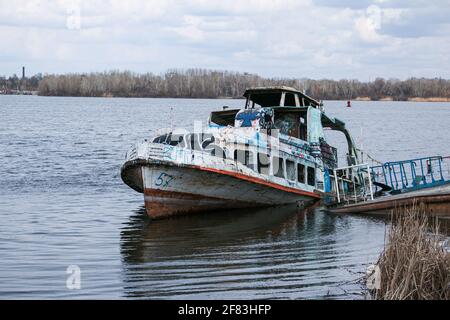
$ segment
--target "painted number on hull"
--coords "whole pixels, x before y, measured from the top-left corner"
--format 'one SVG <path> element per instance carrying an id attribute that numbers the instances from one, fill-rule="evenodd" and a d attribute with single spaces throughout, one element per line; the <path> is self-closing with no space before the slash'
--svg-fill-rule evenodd
<path id="1" fill-rule="evenodd" d="M 170 182 L 173 180 L 173 176 L 167 174 L 163 172 L 158 176 L 158 177 L 156 180 L 155 185 L 158 186 L 166 187 L 169 186 Z"/>

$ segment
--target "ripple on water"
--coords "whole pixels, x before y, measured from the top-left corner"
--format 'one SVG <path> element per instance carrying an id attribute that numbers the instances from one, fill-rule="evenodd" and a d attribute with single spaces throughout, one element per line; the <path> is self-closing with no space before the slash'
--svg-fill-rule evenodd
<path id="1" fill-rule="evenodd" d="M 345 298 L 361 298 L 361 288 L 355 282 L 368 264 L 374 262 L 384 244 L 384 221 L 366 217 L 328 215 L 321 212 L 299 212 L 291 208 L 221 212 L 150 222 L 145 216 L 142 196 L 125 186 L 120 179 L 120 168 L 125 152 L 133 142 L 149 137 L 171 117 L 174 126 L 192 127 L 194 120 L 206 120 L 210 111 L 224 106 L 242 107 L 242 100 L 60 98 L 16 96 L 0 96 L 2 123 L 0 127 L 0 215 L 0 298 L 150 298 L 191 299 L 246 298 L 250 299 Z M 346 121 L 357 143 L 379 160 L 405 159 L 420 155 L 437 154 L 449 149 L 449 142 L 441 138 L 449 136 L 450 109 L 444 104 L 354 102 L 351 110 L 342 106 L 342 102 L 327 102 L 327 113 Z M 81 269 L 81 290 L 68 290 L 66 286 L 68 265 L 78 265 Z M 329 138 L 340 151 L 344 150 L 345 139 L 342 135 Z M 422 126 L 432 122 L 434 126 Z"/>

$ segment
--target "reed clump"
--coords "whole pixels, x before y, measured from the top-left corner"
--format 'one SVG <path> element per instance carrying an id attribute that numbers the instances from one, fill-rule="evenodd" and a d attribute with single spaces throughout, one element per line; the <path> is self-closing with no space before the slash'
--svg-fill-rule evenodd
<path id="1" fill-rule="evenodd" d="M 431 219 L 426 215 L 425 208 L 414 205 L 412 206 L 394 210 L 392 214 L 392 221 L 387 236 L 387 244 L 379 259 L 377 265 L 379 274 L 378 289 L 371 290 L 371 294 L 376 299 L 395 300 L 448 300 L 450 296 L 450 255 L 443 243 L 443 236 L 439 234 L 439 223 L 437 219 Z"/>

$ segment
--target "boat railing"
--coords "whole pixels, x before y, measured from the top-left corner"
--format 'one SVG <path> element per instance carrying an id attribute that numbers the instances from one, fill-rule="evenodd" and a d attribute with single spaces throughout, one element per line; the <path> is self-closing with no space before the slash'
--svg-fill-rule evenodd
<path id="1" fill-rule="evenodd" d="M 375 166 L 371 166 L 371 172 L 375 186 L 385 186 L 389 187 L 391 193 L 406 191 L 434 186 L 445 183 L 450 180 L 450 156 L 443 157 L 441 156 L 433 156 L 429 157 L 426 157 L 400 161 L 388 162 Z"/>
<path id="2" fill-rule="evenodd" d="M 351 203 L 357 203 L 362 201 L 373 200 L 373 189 L 371 176 L 372 172 L 369 164 L 359 164 L 355 165 L 333 169 L 333 176 L 330 175 L 331 183 L 331 191 L 335 195 L 337 203 L 343 202 L 348 204 Z"/>

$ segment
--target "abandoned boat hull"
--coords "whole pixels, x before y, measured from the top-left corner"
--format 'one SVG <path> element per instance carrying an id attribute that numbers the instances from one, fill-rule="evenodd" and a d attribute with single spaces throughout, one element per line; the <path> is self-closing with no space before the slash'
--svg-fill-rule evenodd
<path id="1" fill-rule="evenodd" d="M 145 165 L 130 167 L 128 174 L 137 175 L 141 172 L 143 178 L 135 177 L 136 181 L 142 180 L 145 205 L 147 213 L 151 218 L 161 218 L 176 215 L 222 209 L 231 209 L 275 206 L 273 205 L 295 204 L 302 207 L 311 204 L 320 198 L 319 194 L 278 185 L 268 181 L 233 172 L 229 172 L 213 168 L 193 166 L 175 166 L 167 164 L 155 164 L 149 163 Z"/>
<path id="2" fill-rule="evenodd" d="M 147 212 L 150 217 L 157 218 L 200 211 L 233 208 L 259 207 L 295 204 L 300 207 L 305 207 L 320 199 L 323 194 L 330 191 L 329 169 L 337 166 L 337 150 L 326 142 L 324 135 L 324 127 L 343 132 L 347 138 L 349 162 L 357 162 L 357 154 L 352 140 L 343 122 L 325 115 L 322 103 L 293 88 L 283 87 L 248 88 L 244 94 L 246 101 L 244 109 L 223 109 L 211 113 L 206 126 L 194 122 L 194 130 L 190 132 L 181 128 L 164 129 L 152 137 L 136 144 L 127 151 L 121 173 L 123 181 L 133 189 L 144 194 Z"/>

